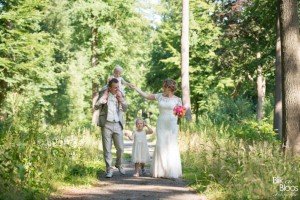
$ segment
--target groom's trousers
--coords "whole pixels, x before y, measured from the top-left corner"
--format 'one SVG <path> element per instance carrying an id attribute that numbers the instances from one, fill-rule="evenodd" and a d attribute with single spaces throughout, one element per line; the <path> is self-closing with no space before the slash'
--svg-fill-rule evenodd
<path id="1" fill-rule="evenodd" d="M 112 122 L 106 121 L 105 126 L 101 128 L 102 137 L 103 153 L 105 161 L 106 167 L 106 172 L 112 170 L 112 151 L 111 153 L 112 147 L 112 142 L 113 142 L 116 149 L 116 151 L 117 157 L 115 166 L 118 167 L 122 165 L 122 160 L 124 148 L 123 141 L 123 133 L 122 128 L 119 122 Z"/>

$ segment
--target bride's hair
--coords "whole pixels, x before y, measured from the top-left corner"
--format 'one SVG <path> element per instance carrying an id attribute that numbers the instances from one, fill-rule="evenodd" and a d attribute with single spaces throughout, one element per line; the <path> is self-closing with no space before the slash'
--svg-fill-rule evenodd
<path id="1" fill-rule="evenodd" d="M 163 82 L 163 86 L 166 87 L 170 88 L 173 92 L 176 91 L 177 87 L 176 85 L 177 85 L 175 80 L 171 79 L 167 78 L 169 79 L 165 79 Z"/>

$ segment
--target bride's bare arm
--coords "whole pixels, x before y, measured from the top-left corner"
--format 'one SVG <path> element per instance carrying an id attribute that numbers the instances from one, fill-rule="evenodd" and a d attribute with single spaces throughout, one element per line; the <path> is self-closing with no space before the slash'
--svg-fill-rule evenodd
<path id="1" fill-rule="evenodd" d="M 132 85 L 132 89 L 133 88 L 143 97 L 149 100 L 155 100 L 155 95 L 153 94 L 148 94 L 144 92 L 139 88 L 135 87 L 137 86 Z"/>

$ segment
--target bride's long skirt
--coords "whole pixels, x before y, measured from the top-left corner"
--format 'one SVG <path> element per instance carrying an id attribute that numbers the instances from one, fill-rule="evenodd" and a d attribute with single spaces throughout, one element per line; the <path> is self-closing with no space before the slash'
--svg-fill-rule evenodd
<path id="1" fill-rule="evenodd" d="M 156 130 L 157 138 L 155 150 L 153 156 L 152 164 L 150 170 L 153 177 L 177 178 L 182 177 L 182 169 L 180 155 L 178 145 L 178 131 L 177 118 L 172 115 L 160 115 L 158 118 Z"/>

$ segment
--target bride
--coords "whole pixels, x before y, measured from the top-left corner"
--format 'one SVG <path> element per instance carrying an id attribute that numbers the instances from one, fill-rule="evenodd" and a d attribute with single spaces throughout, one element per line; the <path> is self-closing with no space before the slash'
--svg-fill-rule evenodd
<path id="1" fill-rule="evenodd" d="M 149 100 L 154 100 L 158 101 L 159 113 L 156 128 L 157 139 L 151 167 L 150 171 L 153 177 L 176 178 L 180 177 L 182 174 L 182 170 L 177 138 L 178 138 L 178 132 L 177 117 L 173 113 L 173 108 L 178 105 L 182 106 L 182 102 L 180 98 L 174 95 L 176 88 L 176 82 L 171 79 L 167 79 L 163 81 L 163 93 L 152 94 L 148 94 L 144 92 L 140 89 L 133 85 L 132 86 L 141 96 Z"/>

